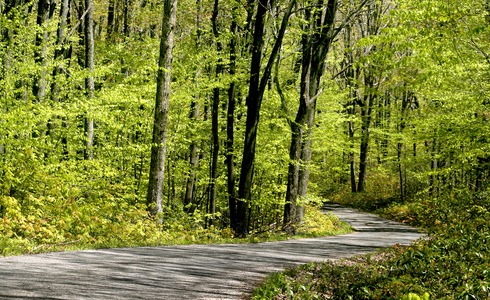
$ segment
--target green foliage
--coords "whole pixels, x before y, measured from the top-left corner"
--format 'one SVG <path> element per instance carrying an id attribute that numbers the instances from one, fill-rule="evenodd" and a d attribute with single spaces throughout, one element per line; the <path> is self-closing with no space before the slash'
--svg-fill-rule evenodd
<path id="1" fill-rule="evenodd" d="M 314 299 L 314 297 L 328 297 L 334 299 L 407 299 L 412 292 L 412 299 L 425 299 L 429 297 L 435 299 L 485 299 L 489 298 L 490 266 L 490 203 L 487 192 L 475 193 L 462 191 L 435 198 L 424 198 L 417 201 L 418 205 L 410 204 L 393 205 L 388 209 L 393 212 L 397 206 L 401 214 L 410 208 L 410 216 L 415 216 L 413 220 L 431 231 L 429 237 L 410 247 L 395 247 L 390 250 L 367 256 L 327 263 L 310 265 L 287 271 L 280 276 L 275 275 L 271 282 L 267 281 L 255 294 L 255 299 L 273 299 L 280 295 L 286 299 Z M 306 290 L 302 288 L 313 282 Z"/>
<path id="2" fill-rule="evenodd" d="M 406 295 L 403 295 L 401 299 L 402 300 L 429 300 L 430 298 L 430 297 L 429 293 L 424 293 L 421 298 L 419 295 L 418 295 L 414 293 L 410 293 Z"/>
<path id="3" fill-rule="evenodd" d="M 338 190 L 334 193 L 330 192 L 329 200 L 346 205 L 369 211 L 385 207 L 395 201 L 399 201 L 399 196 L 397 195 L 398 183 L 395 175 L 386 171 L 387 170 L 378 169 L 370 172 L 367 177 L 367 186 L 365 191 L 361 193 L 351 193 L 350 188 L 344 185 L 337 185 Z"/>
<path id="4" fill-rule="evenodd" d="M 249 239 L 237 240 L 232 238 L 234 234 L 229 228 L 205 227 L 205 219 L 209 217 L 206 213 L 197 209 L 190 215 L 179 210 L 166 206 L 162 215 L 163 224 L 159 225 L 148 214 L 143 200 L 125 185 L 120 183 L 120 175 L 116 170 L 97 161 L 82 161 L 72 164 L 64 164 L 51 173 L 41 163 L 31 149 L 17 154 L 16 159 L 1 166 L 0 173 L 5 175 L 0 178 L 0 255 L 10 255 L 44 251 L 75 249 L 180 244 L 237 242 L 258 242 L 268 240 L 281 240 L 291 238 L 280 231 L 274 231 L 254 235 Z M 332 216 L 325 216 L 316 208 L 311 207 L 307 211 L 305 223 L 297 237 L 327 235 L 348 232 L 347 228 Z M 77 177 L 72 174 L 80 174 L 80 170 L 90 170 L 90 176 Z"/>
<path id="5" fill-rule="evenodd" d="M 297 233 L 301 234 L 305 234 L 315 236 L 321 236 L 330 235 L 330 232 L 332 232 L 340 225 L 339 218 L 331 214 L 326 215 L 317 208 L 309 206 L 305 207 L 305 213 L 304 220 L 298 228 Z"/>

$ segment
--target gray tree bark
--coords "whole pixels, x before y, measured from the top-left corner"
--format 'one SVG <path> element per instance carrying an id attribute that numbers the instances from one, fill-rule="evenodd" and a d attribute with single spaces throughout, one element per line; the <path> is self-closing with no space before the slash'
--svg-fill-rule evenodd
<path id="1" fill-rule="evenodd" d="M 189 158 L 190 168 L 186 183 L 186 188 L 184 198 L 184 208 L 186 212 L 191 213 L 195 210 L 195 194 L 196 171 L 199 160 L 199 148 L 198 141 L 191 137 L 192 142 L 189 148 Z M 196 35 L 196 46 L 199 52 L 201 45 L 202 21 L 203 6 L 202 5 L 202 0 L 197 0 L 196 5 L 198 11 L 196 21 L 197 32 Z M 189 117 L 191 123 L 195 123 L 200 115 L 199 92 L 199 88 L 197 88 L 197 93 L 191 103 L 191 107 Z M 200 75 L 202 71 L 199 65 L 196 76 L 196 85 L 199 85 Z"/>
<path id="2" fill-rule="evenodd" d="M 85 0 L 85 5 L 87 12 L 84 19 L 85 23 L 84 29 L 85 39 L 85 68 L 89 74 L 87 78 L 85 78 L 85 87 L 88 101 L 92 100 L 94 96 L 94 88 L 95 90 L 93 73 L 94 67 L 94 33 L 93 10 L 94 5 L 93 0 Z M 90 117 L 86 115 L 85 122 L 86 144 L 84 158 L 89 160 L 93 159 L 93 151 L 94 129 L 94 120 Z"/>
<path id="3" fill-rule="evenodd" d="M 226 154 L 227 176 L 227 182 L 228 200 L 230 215 L 230 227 L 235 229 L 237 224 L 236 207 L 237 203 L 235 189 L 235 175 L 234 134 L 235 110 L 236 102 L 235 98 L 236 84 L 233 80 L 230 84 L 228 91 L 227 127 Z M 236 72 L 236 49 L 237 35 L 236 6 L 233 9 L 233 18 L 230 29 L 232 35 L 229 46 L 230 50 L 230 63 L 229 72 L 232 77 Z"/>
<path id="4" fill-rule="evenodd" d="M 47 64 L 46 57 L 47 53 L 48 33 L 48 29 L 51 9 L 55 10 L 54 9 L 55 4 L 54 0 L 39 0 L 38 5 L 37 22 L 36 20 L 37 25 L 43 28 L 42 34 L 36 34 L 36 41 L 35 60 L 37 64 L 41 66 L 40 74 L 36 75 L 35 80 L 33 87 L 33 93 L 36 98 L 36 102 L 43 102 L 45 98 L 46 92 L 46 69 Z"/>
<path id="5" fill-rule="evenodd" d="M 326 7 L 325 14 L 323 16 L 323 0 L 318 0 L 305 10 L 305 20 L 309 23 L 306 27 L 302 39 L 302 48 L 303 52 L 299 107 L 294 121 L 292 125 L 292 137 L 290 151 L 290 161 L 288 173 L 288 182 L 286 196 L 286 204 L 284 210 L 284 230 L 295 230 L 289 225 L 301 222 L 305 209 L 298 202 L 306 197 L 309 174 L 309 165 L 311 158 L 312 131 L 316 109 L 316 104 L 320 89 L 320 81 L 324 72 L 324 61 L 329 51 L 333 36 L 332 30 L 337 10 L 337 0 L 329 0 Z"/>
<path id="6" fill-rule="evenodd" d="M 147 202 L 148 208 L 151 214 L 156 215 L 163 211 L 163 191 L 166 147 L 168 110 L 169 106 L 172 59 L 172 51 L 174 43 L 174 30 L 176 22 L 177 0 L 164 0 L 164 6 L 162 28 L 162 33 L 160 45 L 159 65 L 157 77 L 157 88 L 152 142 L 148 189 L 147 196 Z M 161 224 L 162 220 L 160 217 L 159 221 Z"/>
<path id="7" fill-rule="evenodd" d="M 55 49 L 54 58 L 55 61 L 61 57 L 65 58 L 65 31 L 67 23 L 68 13 L 69 15 L 70 1 L 68 0 L 63 0 L 61 4 L 60 16 L 60 20 L 58 25 L 57 34 L 57 39 L 56 43 L 59 48 Z M 61 62 L 53 69 L 53 82 L 51 87 L 52 93 L 52 97 L 55 102 L 59 102 L 59 86 L 56 78 L 58 74 L 62 73 L 63 67 L 63 63 Z"/>

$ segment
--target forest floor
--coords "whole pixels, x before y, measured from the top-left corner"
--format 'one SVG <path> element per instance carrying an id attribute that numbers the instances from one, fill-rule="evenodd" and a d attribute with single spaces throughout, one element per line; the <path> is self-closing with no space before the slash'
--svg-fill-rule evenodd
<path id="1" fill-rule="evenodd" d="M 417 229 L 370 214 L 332 204 L 326 204 L 325 210 L 339 216 L 340 220 L 352 225 L 356 232 L 349 234 L 317 238 L 308 238 L 285 241 L 249 244 L 193 245 L 106 249 L 51 253 L 0 258 L 0 299 L 239 299 L 247 296 L 256 284 L 270 273 L 305 263 L 339 259 L 372 252 L 395 244 L 406 245 L 423 236 Z"/>

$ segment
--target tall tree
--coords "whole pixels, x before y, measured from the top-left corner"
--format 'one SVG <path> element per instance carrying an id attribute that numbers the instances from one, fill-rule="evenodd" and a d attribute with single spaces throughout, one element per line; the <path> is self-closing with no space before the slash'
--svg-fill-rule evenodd
<path id="1" fill-rule="evenodd" d="M 107 26 L 106 31 L 107 29 L 106 35 L 107 33 L 107 39 L 112 40 L 114 32 L 115 12 L 115 1 L 117 0 L 109 0 L 107 16 Z"/>
<path id="2" fill-rule="evenodd" d="M 66 30 L 70 7 L 70 0 L 64 0 L 61 2 L 60 17 L 57 32 L 57 37 L 56 44 L 57 48 L 55 50 L 54 57 L 55 63 L 58 58 L 67 58 L 66 53 Z M 51 87 L 52 91 L 52 97 L 55 102 L 59 100 L 59 88 L 58 82 L 56 78 L 58 74 L 62 73 L 63 69 L 63 65 L 61 62 L 57 62 L 58 65 L 54 68 L 53 73 L 53 82 Z"/>
<path id="3" fill-rule="evenodd" d="M 87 77 L 85 79 L 85 87 L 88 101 L 92 100 L 94 96 L 94 89 L 95 89 L 93 73 L 94 69 L 94 22 L 93 18 L 94 4 L 94 0 L 85 0 L 85 9 L 86 9 L 84 29 L 85 47 L 85 68 L 88 73 Z M 86 145 L 84 157 L 86 159 L 93 159 L 93 151 L 94 129 L 94 119 L 90 116 L 86 116 L 85 121 Z"/>
<path id="4" fill-rule="evenodd" d="M 199 149 L 198 140 L 191 136 L 191 144 L 189 148 L 189 160 L 190 168 L 186 183 L 184 199 L 184 209 L 188 212 L 193 212 L 196 204 L 194 203 L 196 191 L 195 185 L 196 181 L 196 171 L 199 160 Z M 191 123 L 197 123 L 200 112 L 200 108 L 199 97 L 200 99 L 199 86 L 200 78 L 202 71 L 201 64 L 198 63 L 196 75 L 196 94 L 193 98 L 190 107 L 189 119 Z M 196 48 L 199 53 L 201 49 L 202 27 L 202 19 L 203 9 L 202 0 L 197 0 L 196 3 L 197 8 L 196 23 Z"/>
<path id="5" fill-rule="evenodd" d="M 264 93 L 271 74 L 272 67 L 280 49 L 292 10 L 296 2 L 295 0 L 290 1 L 285 11 L 279 32 L 265 68 L 260 78 L 262 55 L 264 40 L 265 18 L 268 8 L 271 3 L 271 0 L 259 0 L 257 4 L 255 19 L 254 33 L 252 47 L 252 56 L 250 72 L 250 79 L 249 90 L 247 100 L 247 114 L 244 145 L 239 185 L 237 204 L 237 222 L 235 232 L 240 236 L 248 234 L 248 206 L 251 199 L 253 179 L 255 152 L 260 111 Z"/>
<path id="6" fill-rule="evenodd" d="M 54 10 L 56 2 L 51 0 L 39 0 L 38 4 L 37 21 L 37 25 L 42 28 L 41 33 L 38 33 L 36 37 L 36 46 L 35 61 L 39 64 L 41 69 L 40 74 L 36 76 L 35 81 L 33 87 L 33 93 L 39 103 L 44 100 L 46 93 L 46 71 L 45 69 L 47 65 L 47 51 L 49 19 L 50 19 Z"/>
<path id="7" fill-rule="evenodd" d="M 353 114 L 356 113 L 355 105 L 359 108 L 361 125 L 360 130 L 359 170 L 358 177 L 357 188 L 352 188 L 352 192 L 363 192 L 366 187 L 366 178 L 372 126 L 373 120 L 373 112 L 377 102 L 379 114 L 384 103 L 380 88 L 386 69 L 382 66 L 371 63 L 367 58 L 373 53 L 377 54 L 375 46 L 369 45 L 358 50 L 358 62 L 362 63 L 362 67 L 357 67 L 348 80 L 350 85 L 357 86 L 357 90 L 351 99 L 354 103 L 350 108 L 349 113 Z M 378 36 L 381 32 L 382 26 L 381 19 L 389 10 L 392 6 L 386 1 L 381 1 L 374 3 L 368 3 L 365 8 L 364 13 L 358 16 L 358 26 L 357 31 L 350 31 L 351 35 L 357 34 L 359 39 Z M 351 180 L 355 185 L 355 176 L 352 159 L 351 164 Z M 354 64 L 351 49 L 350 54 L 351 63 Z"/>
<path id="8" fill-rule="evenodd" d="M 312 154 L 312 133 L 316 111 L 317 100 L 322 91 L 320 83 L 325 70 L 325 61 L 333 41 L 341 31 L 361 10 L 370 0 L 354 1 L 353 8 L 345 12 L 339 25 L 334 27 L 338 8 L 338 0 L 328 0 L 325 6 L 323 0 L 315 0 L 308 3 L 304 11 L 304 16 L 306 23 L 302 37 L 302 50 L 300 96 L 299 106 L 295 120 L 292 124 L 292 137 L 290 151 L 290 161 L 288 173 L 288 183 L 286 195 L 286 204 L 284 210 L 284 223 L 287 231 L 289 224 L 301 223 L 304 213 L 304 206 L 297 202 L 306 199 L 310 170 L 309 166 Z"/>
<path id="9" fill-rule="evenodd" d="M 157 78 L 157 88 L 152 142 L 148 189 L 147 194 L 147 204 L 151 213 L 155 215 L 163 211 L 163 190 L 166 148 L 167 132 L 167 125 L 169 104 L 172 62 L 172 52 L 174 44 L 174 31 L 176 23 L 177 4 L 177 0 L 165 0 L 164 5 L 162 27 L 162 34 L 160 44 L 160 51 Z"/>
<path id="10" fill-rule="evenodd" d="M 292 135 L 290 151 L 290 159 L 286 197 L 286 204 L 284 210 L 284 223 L 287 229 L 290 223 L 296 223 L 300 222 L 304 213 L 302 205 L 298 205 L 298 200 L 305 198 L 306 194 L 309 175 L 309 163 L 311 159 L 311 135 L 315 116 L 317 99 L 321 88 L 320 81 L 323 75 L 325 60 L 330 48 L 331 43 L 336 34 L 333 29 L 337 8 L 337 0 L 329 0 L 324 10 L 322 0 L 313 2 L 304 9 L 306 24 L 302 38 L 302 59 L 299 107 L 296 116 L 295 121 L 291 123 Z"/>
<path id="11" fill-rule="evenodd" d="M 227 128 L 226 152 L 227 180 L 228 203 L 230 214 L 230 224 L 231 228 L 236 228 L 237 221 L 236 210 L 235 174 L 235 165 L 234 142 L 234 129 L 235 115 L 236 99 L 235 101 L 236 93 L 236 83 L 234 77 L 231 82 L 228 89 Z M 237 35 L 237 7 L 235 6 L 232 13 L 232 22 L 230 26 L 231 39 L 229 44 L 230 58 L 229 74 L 233 77 L 235 75 L 236 71 L 236 63 L 237 57 L 236 53 Z"/>
<path id="12" fill-rule="evenodd" d="M 210 225 L 214 225 L 214 216 L 216 208 L 216 195 L 218 171 L 219 139 L 219 130 L 218 126 L 220 93 L 220 87 L 218 86 L 213 89 L 212 114 L 212 148 L 211 175 L 209 209 L 209 213 L 212 215 L 210 219 Z M 214 2 L 212 18 L 211 17 L 213 33 L 216 43 L 216 51 L 219 57 L 216 67 L 216 77 L 218 81 L 223 69 L 222 60 L 220 57 L 222 49 L 222 44 L 219 39 L 220 37 L 218 25 L 219 0 L 215 0 Z"/>

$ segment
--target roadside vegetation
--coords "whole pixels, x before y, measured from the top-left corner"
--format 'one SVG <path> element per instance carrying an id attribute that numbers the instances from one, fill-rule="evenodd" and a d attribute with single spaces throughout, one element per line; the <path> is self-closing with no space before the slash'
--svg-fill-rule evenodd
<path id="1" fill-rule="evenodd" d="M 314 263 L 280 273 L 271 275 L 264 284 L 255 290 L 253 299 L 408 299 L 409 293 L 413 294 L 410 299 L 423 299 L 424 295 L 433 299 L 490 299 L 490 203 L 489 192 L 454 191 L 442 193 L 433 197 L 428 194 L 422 194 L 404 202 L 372 197 L 374 192 L 350 196 L 346 194 L 337 195 L 340 203 L 376 213 L 391 219 L 410 224 L 427 230 L 428 236 L 409 247 L 398 246 L 372 254 L 332 262 Z"/>
<path id="2" fill-rule="evenodd" d="M 304 224 L 296 229 L 296 235 L 290 235 L 283 232 L 279 226 L 269 225 L 259 226 L 245 238 L 234 238 L 234 233 L 229 227 L 219 226 L 206 226 L 206 219 L 211 217 L 196 209 L 192 214 L 185 213 L 182 208 L 178 209 L 165 206 L 165 212 L 156 217 L 162 218 L 162 225 L 154 217 L 148 214 L 145 205 L 136 203 L 135 195 L 130 193 L 125 186 L 107 184 L 106 179 L 92 181 L 85 178 L 76 178 L 71 170 L 59 170 L 56 176 L 51 176 L 46 173 L 37 171 L 38 167 L 34 165 L 37 161 L 31 152 L 21 154 L 15 164 L 16 168 L 8 169 L 18 189 L 22 191 L 22 196 L 14 197 L 0 196 L 0 206 L 3 210 L 0 220 L 0 255 L 4 256 L 55 251 L 123 247 L 210 243 L 239 243 L 273 241 L 293 238 L 340 234 L 351 231 L 350 227 L 339 221 L 336 216 L 321 214 L 317 203 L 311 202 L 306 211 Z M 90 189 L 83 191 L 88 183 L 92 185 Z M 92 168 L 93 173 L 97 170 L 95 166 L 85 165 Z M 41 186 L 42 193 L 37 189 Z"/>

